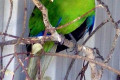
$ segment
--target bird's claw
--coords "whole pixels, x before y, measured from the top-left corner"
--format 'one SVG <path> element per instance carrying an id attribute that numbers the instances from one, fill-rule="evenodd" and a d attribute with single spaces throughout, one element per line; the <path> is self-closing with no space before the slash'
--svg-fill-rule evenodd
<path id="1" fill-rule="evenodd" d="M 73 49 L 69 52 L 73 52 L 73 50 L 75 54 L 76 53 L 78 52 L 77 47 L 77 41 L 75 39 L 72 35 L 73 34 L 69 34 L 69 35 L 72 40 L 72 41 L 74 44 Z"/>
<path id="2" fill-rule="evenodd" d="M 100 58 L 103 62 L 104 60 L 104 59 L 102 55 L 101 55 L 99 51 L 96 47 L 94 48 L 93 48 L 95 52 L 98 56 L 96 56 L 96 58 Z"/>

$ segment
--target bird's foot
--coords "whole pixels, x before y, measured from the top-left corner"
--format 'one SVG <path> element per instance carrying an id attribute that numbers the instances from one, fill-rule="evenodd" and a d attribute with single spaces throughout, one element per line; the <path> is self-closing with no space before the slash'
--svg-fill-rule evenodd
<path id="1" fill-rule="evenodd" d="M 78 53 L 77 46 L 77 42 L 73 36 L 71 35 L 73 34 L 69 34 L 69 35 L 71 39 L 74 44 L 73 49 L 69 52 L 73 52 L 73 50 L 75 54 Z M 66 51 L 68 52 L 67 49 Z"/>

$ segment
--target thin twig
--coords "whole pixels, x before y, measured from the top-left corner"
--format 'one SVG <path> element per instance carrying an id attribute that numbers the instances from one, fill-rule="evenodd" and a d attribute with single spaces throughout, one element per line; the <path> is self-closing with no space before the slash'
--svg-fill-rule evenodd
<path id="1" fill-rule="evenodd" d="M 118 38 L 120 35 L 120 29 L 118 29 L 120 28 L 116 29 L 116 33 L 114 39 L 112 43 L 112 46 L 110 52 L 107 57 L 105 61 L 103 62 L 108 63 L 109 62 L 112 57 L 112 56 L 114 52 L 115 47 L 117 43 Z"/>
<path id="2" fill-rule="evenodd" d="M 13 80 L 14 80 L 15 73 L 18 69 L 20 66 L 20 64 L 18 64 L 14 71 L 14 73 L 12 79 Z M 27 60 L 29 60 L 28 56 L 27 58 L 23 59 L 23 63 L 24 62 Z M 18 53 L 16 54 L 20 54 L 22 53 Z M 25 52 L 25 54 L 26 54 L 26 53 Z"/>
<path id="3" fill-rule="evenodd" d="M 54 29 L 53 28 L 49 21 L 48 16 L 48 12 L 46 8 L 41 2 L 42 1 L 37 0 L 33 0 L 33 1 L 36 6 L 37 8 L 38 6 L 38 9 L 42 12 L 43 20 L 44 23 L 47 30 L 50 30 L 48 31 L 52 33 L 56 30 Z"/>
<path id="4" fill-rule="evenodd" d="M 55 53 L 45 53 L 42 55 L 55 56 L 68 58 L 79 59 L 85 60 L 98 65 L 113 72 L 120 75 L 120 71 L 113 68 L 101 62 L 95 61 L 97 60 L 92 60 L 92 59 L 81 56 L 77 55 L 71 55 L 58 53 L 57 54 Z"/>
<path id="5" fill-rule="evenodd" d="M 6 71 L 8 67 L 12 61 L 14 57 L 15 56 L 12 56 L 9 61 L 5 68 L 3 70 L 2 79 L 3 79 Z"/>
<path id="6" fill-rule="evenodd" d="M 16 44 L 19 44 L 22 39 L 22 38 L 24 35 L 26 29 L 26 25 L 27 13 L 27 4 L 26 0 L 24 0 L 24 17 L 23 24 L 23 28 L 22 33 Z"/>
<path id="7" fill-rule="evenodd" d="M 104 25 L 108 22 L 110 21 L 107 19 L 104 21 L 100 23 L 102 24 L 99 24 L 95 30 L 90 34 L 82 44 L 83 45 L 85 45 L 88 40 L 101 28 L 104 26 L 102 25 Z"/>
<path id="8" fill-rule="evenodd" d="M 31 80 L 29 76 L 25 67 L 22 61 L 18 56 L 16 50 L 17 43 L 14 47 L 14 53 L 15 51 L 14 55 L 19 63 L 23 69 L 23 70 L 25 73 L 28 80 Z"/>
<path id="9" fill-rule="evenodd" d="M 11 20 L 13 8 L 13 0 L 9 0 L 10 2 L 10 13 L 7 23 L 5 31 L 6 34 Z M 0 69 L 3 69 L 3 60 L 1 58 L 0 65 Z M 4 46 L 1 46 L 1 50 L 0 55 L 1 57 L 3 53 Z M 3 43 L 5 40 L 5 34 L 2 39 Z M 1 73 L 1 75 L 5 75 L 3 74 Z"/>
<path id="10" fill-rule="evenodd" d="M 17 54 L 16 49 L 17 46 L 21 41 L 22 40 L 25 38 L 22 38 L 25 32 L 26 27 L 26 23 L 27 13 L 27 9 L 26 0 L 24 0 L 24 16 L 23 27 L 23 31 L 21 35 L 21 37 L 19 37 L 14 47 L 14 50 L 15 54 L 14 55 L 23 69 L 25 73 L 28 80 L 30 80 L 30 78 L 27 72 L 27 70 L 26 70 L 24 65 L 22 61 L 21 62 L 21 58 L 20 60 Z"/>
<path id="11" fill-rule="evenodd" d="M 84 76 L 85 79 L 85 71 L 87 70 L 89 62 L 86 63 L 86 66 L 85 64 L 85 60 L 84 60 L 83 64 L 84 62 L 83 67 L 81 70 L 78 74 L 76 78 L 76 80 L 77 80 L 80 75 L 80 80 L 82 80 Z"/>
<path id="12" fill-rule="evenodd" d="M 42 41 L 43 36 L 40 40 L 39 37 L 30 37 L 28 38 L 21 38 L 21 40 L 20 44 L 28 44 L 37 43 L 41 43 Z M 5 35 L 13 38 L 17 38 L 15 40 L 11 40 L 3 42 L 0 42 L 0 46 L 5 45 L 9 45 L 16 44 L 18 40 L 20 37 L 9 34 L 0 32 L 0 35 Z M 46 42 L 48 38 L 49 42 L 52 38 L 52 36 L 49 36 L 45 37 Z"/>
<path id="13" fill-rule="evenodd" d="M 117 22 L 115 22 L 108 7 L 105 3 L 100 0 L 97 0 L 98 3 L 102 5 L 102 6 L 106 11 L 108 15 L 109 19 L 114 26 L 115 30 L 116 28 L 116 33 L 114 39 L 112 43 L 112 47 L 110 51 L 110 52 L 107 57 L 104 61 L 104 63 L 108 63 L 112 57 L 114 51 L 117 41 L 118 38 L 120 34 L 120 30 L 118 26 L 119 21 Z M 100 72 L 99 75 L 99 79 L 101 79 L 103 72 L 104 69 L 102 67 L 101 70 L 98 72 Z"/>
<path id="14" fill-rule="evenodd" d="M 13 6 L 13 0 L 10 0 L 10 6 L 11 4 L 10 9 L 10 13 L 7 23 L 5 31 L 6 34 L 8 29 L 12 16 Z M 4 38 L 5 38 L 5 37 L 4 36 Z"/>
<path id="15" fill-rule="evenodd" d="M 99 0 L 96 1 L 100 4 L 101 4 L 101 5 L 106 11 L 108 15 L 110 21 L 111 21 L 115 28 L 118 28 L 118 25 L 113 18 L 111 13 L 108 7 L 103 1 Z"/>
<path id="16" fill-rule="evenodd" d="M 66 27 L 71 24 L 79 20 L 84 17 L 91 12 L 97 8 L 101 7 L 102 6 L 98 5 L 94 8 L 93 8 L 84 14 L 82 16 L 78 17 L 72 21 L 65 24 L 56 28 L 57 29 L 62 29 L 60 28 Z"/>
<path id="17" fill-rule="evenodd" d="M 93 33 L 94 35 L 96 31 L 97 32 L 104 24 L 108 22 L 108 19 L 104 21 L 92 32 L 82 44 L 85 45 L 85 44 L 93 35 Z M 75 59 L 72 59 L 70 63 L 69 67 L 66 74 L 67 74 L 69 73 L 75 61 Z M 66 80 L 68 76 L 66 75 L 65 80 Z M 76 55 L 80 54 L 78 53 L 74 54 Z"/>
<path id="18" fill-rule="evenodd" d="M 11 19 L 12 15 L 13 7 L 13 0 L 10 0 L 10 13 L 7 23 L 5 31 L 5 33 L 7 33 L 7 29 L 8 30 Z M 3 41 L 5 41 L 5 34 L 3 37 Z"/>
<path id="19" fill-rule="evenodd" d="M 14 53 L 10 54 L 8 54 L 0 57 L 0 59 L 7 57 L 14 55 Z M 17 53 L 17 55 L 21 55 L 26 54 L 28 53 L 23 53 L 25 52 L 21 53 Z"/>

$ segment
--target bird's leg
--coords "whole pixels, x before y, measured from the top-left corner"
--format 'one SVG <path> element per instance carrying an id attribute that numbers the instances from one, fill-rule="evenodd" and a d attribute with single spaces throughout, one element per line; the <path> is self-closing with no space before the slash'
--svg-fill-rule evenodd
<path id="1" fill-rule="evenodd" d="M 71 35 L 73 34 L 69 34 L 69 35 L 72 40 L 74 44 L 73 50 L 71 52 L 74 50 L 75 55 L 78 54 L 77 46 L 77 42 L 76 39 Z M 74 63 L 75 59 L 73 59 L 70 64 L 67 70 L 64 80 L 68 80 L 68 76 Z"/>
<path id="2" fill-rule="evenodd" d="M 71 52 L 74 50 L 76 54 L 78 52 L 77 49 L 77 41 L 76 40 L 71 33 L 69 35 L 72 40 L 74 44 L 73 49 Z"/>

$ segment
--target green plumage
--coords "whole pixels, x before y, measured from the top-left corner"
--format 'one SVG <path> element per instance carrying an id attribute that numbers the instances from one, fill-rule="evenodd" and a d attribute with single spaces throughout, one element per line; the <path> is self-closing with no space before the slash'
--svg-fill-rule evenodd
<path id="1" fill-rule="evenodd" d="M 54 2 L 50 2 L 50 0 L 41 0 L 41 1 L 45 6 L 46 8 L 47 6 L 48 12 L 49 20 L 52 25 L 52 26 L 56 26 L 58 22 L 58 21 L 62 16 L 62 19 L 59 25 L 63 25 L 73 20 L 82 15 L 88 11 L 95 7 L 95 0 L 54 0 Z M 39 32 L 44 31 L 45 27 L 44 26 L 42 15 L 42 14 L 39 9 L 35 8 L 33 11 L 33 12 L 30 18 L 29 23 L 30 35 L 33 36 L 37 35 Z M 63 34 L 68 34 L 70 33 L 76 29 L 84 22 L 87 17 L 93 15 L 94 13 L 94 11 L 90 13 L 83 18 L 70 25 L 56 31 L 59 33 L 65 35 Z M 51 44 L 49 48 L 49 50 L 46 49 L 46 47 L 44 47 L 46 52 L 47 51 L 49 51 L 52 46 L 51 45 L 55 44 L 53 43 L 49 42 L 51 43 L 47 43 L 45 44 L 48 48 L 48 44 Z"/>

